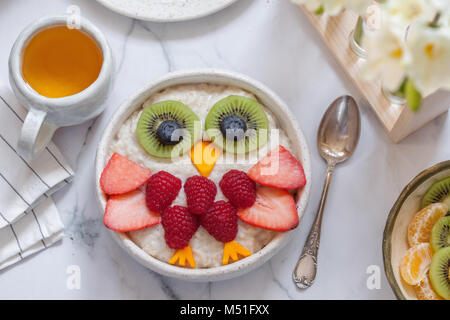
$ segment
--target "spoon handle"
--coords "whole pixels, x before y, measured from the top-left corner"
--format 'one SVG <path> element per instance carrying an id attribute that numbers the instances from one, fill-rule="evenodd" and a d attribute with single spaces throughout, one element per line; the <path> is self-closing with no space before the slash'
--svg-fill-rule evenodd
<path id="1" fill-rule="evenodd" d="M 321 228 L 323 213 L 328 193 L 329 187 L 334 170 L 334 164 L 329 164 L 327 169 L 326 178 L 318 211 L 306 241 L 301 255 L 293 272 L 293 279 L 297 286 L 302 289 L 305 289 L 311 286 L 314 282 L 316 276 L 317 268 L 318 252 L 320 241 Z"/>

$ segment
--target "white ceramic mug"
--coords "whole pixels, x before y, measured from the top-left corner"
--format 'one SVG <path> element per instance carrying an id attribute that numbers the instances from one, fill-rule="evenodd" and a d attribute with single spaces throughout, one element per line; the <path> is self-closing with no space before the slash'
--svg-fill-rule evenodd
<path id="1" fill-rule="evenodd" d="M 32 37 L 45 28 L 61 25 L 66 25 L 70 18 L 69 14 L 44 17 L 28 26 L 18 37 L 11 51 L 9 61 L 9 76 L 11 86 L 17 98 L 29 111 L 24 122 L 18 142 L 18 151 L 25 159 L 30 160 L 37 156 L 49 143 L 56 129 L 63 126 L 76 125 L 98 116 L 106 106 L 104 102 L 110 89 L 113 71 L 113 60 L 111 50 L 106 39 L 97 27 L 87 20 L 80 17 L 79 21 L 80 30 L 84 31 L 96 41 L 103 54 L 103 62 L 99 76 L 88 88 L 76 94 L 60 98 L 48 98 L 39 94 L 25 82 L 22 76 L 22 57 L 24 48 Z"/>

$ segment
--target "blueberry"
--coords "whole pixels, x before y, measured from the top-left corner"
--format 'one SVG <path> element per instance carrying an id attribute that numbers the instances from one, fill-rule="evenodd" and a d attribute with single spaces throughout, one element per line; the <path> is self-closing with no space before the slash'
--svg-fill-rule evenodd
<path id="1" fill-rule="evenodd" d="M 234 115 L 228 115 L 220 124 L 220 129 L 222 133 L 228 140 L 232 140 L 236 141 L 240 140 L 245 137 L 245 133 L 247 130 L 247 125 L 245 121 L 245 120 L 238 116 Z"/>
<path id="2" fill-rule="evenodd" d="M 157 131 L 157 136 L 161 143 L 165 145 L 175 145 L 180 142 L 183 138 L 180 134 L 182 132 L 174 132 L 177 130 L 181 129 L 181 127 L 176 121 L 170 120 L 165 120 L 158 126 Z"/>

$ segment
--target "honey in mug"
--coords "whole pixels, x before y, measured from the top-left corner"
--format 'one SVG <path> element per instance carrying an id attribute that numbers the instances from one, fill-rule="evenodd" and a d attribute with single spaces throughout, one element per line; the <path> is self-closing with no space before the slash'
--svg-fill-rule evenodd
<path id="1" fill-rule="evenodd" d="M 58 98 L 70 96 L 78 93 L 86 89 L 98 78 L 103 62 L 103 57 L 102 52 L 98 44 L 85 32 L 75 29 L 70 29 L 65 26 L 54 26 L 42 30 L 32 37 L 25 47 L 22 58 L 22 77 L 28 85 L 41 95 L 50 98 Z"/>

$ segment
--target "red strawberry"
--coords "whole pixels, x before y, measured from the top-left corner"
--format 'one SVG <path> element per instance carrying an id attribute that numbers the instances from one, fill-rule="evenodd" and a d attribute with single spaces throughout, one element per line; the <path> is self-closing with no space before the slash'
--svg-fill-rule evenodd
<path id="1" fill-rule="evenodd" d="M 246 173 L 241 171 L 235 170 L 231 170 L 226 173 L 220 181 L 219 185 L 224 195 L 230 200 L 231 204 L 237 208 L 245 208 L 250 207 L 254 204 L 256 196 L 256 184 L 248 177 Z"/>
<path id="2" fill-rule="evenodd" d="M 149 209 L 155 212 L 163 213 L 165 209 L 169 207 L 176 198 L 182 186 L 182 181 L 169 173 L 164 171 L 161 171 L 151 176 L 147 184 L 146 193 L 146 202 Z"/>
<path id="3" fill-rule="evenodd" d="M 160 215 L 149 210 L 146 205 L 145 196 L 143 192 L 138 189 L 127 194 L 111 196 L 107 202 L 104 217 L 104 222 L 105 226 L 114 231 L 124 232 L 143 229 L 160 223 L 161 218 Z"/>
<path id="4" fill-rule="evenodd" d="M 241 220 L 249 224 L 265 229 L 275 231 L 287 231 L 296 228 L 299 223 L 299 219 L 295 201 L 291 194 L 285 190 L 268 187 L 259 187 L 257 190 L 257 195 L 255 204 L 250 208 L 238 210 L 238 215 Z"/>
<path id="5" fill-rule="evenodd" d="M 112 195 L 124 194 L 129 192 L 135 190 L 147 182 L 151 175 L 151 171 L 124 157 L 117 153 L 114 153 L 102 173 L 100 179 L 100 184 L 101 188 L 105 194 Z"/>
<path id="6" fill-rule="evenodd" d="M 285 189 L 294 189 L 303 187 L 306 183 L 306 180 L 303 168 L 299 161 L 287 150 L 281 145 L 279 147 L 273 150 L 264 158 L 251 168 L 248 175 L 252 180 L 262 185 Z"/>
<path id="7" fill-rule="evenodd" d="M 184 188 L 186 195 L 187 203 L 189 211 L 194 214 L 203 214 L 210 208 L 213 203 L 217 193 L 217 187 L 212 181 L 205 177 L 199 176 L 194 176 L 187 179 L 185 183 Z"/>
<path id="8" fill-rule="evenodd" d="M 234 240 L 237 234 L 238 230 L 238 221 L 237 212 L 235 208 L 228 202 L 222 200 L 214 203 L 212 207 L 210 207 L 208 211 L 200 217 L 200 221 L 202 226 L 218 241 L 226 243 Z"/>
<path id="9" fill-rule="evenodd" d="M 170 248 L 175 249 L 182 249 L 188 245 L 190 240 L 197 230 L 199 226 L 199 222 L 196 216 L 189 213 L 188 209 L 184 207 L 180 206 L 174 206 L 165 210 L 162 216 L 162 222 L 161 222 L 165 232 L 165 239 L 166 243 Z"/>

